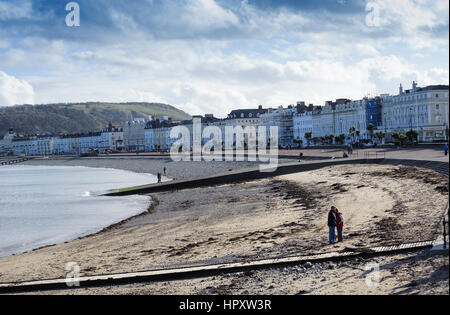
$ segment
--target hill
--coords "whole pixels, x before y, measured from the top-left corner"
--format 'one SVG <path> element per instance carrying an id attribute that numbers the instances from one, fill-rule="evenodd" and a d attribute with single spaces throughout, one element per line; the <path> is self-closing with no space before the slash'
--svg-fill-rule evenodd
<path id="1" fill-rule="evenodd" d="M 168 116 L 175 120 L 186 120 L 192 118 L 188 114 L 170 105 L 155 103 L 79 103 L 75 104 L 24 105 L 8 107 L 0 107 L 0 137 L 4 135 L 9 128 L 13 128 L 16 133 L 23 134 L 65 134 L 82 133 L 92 131 L 100 130 L 106 127 L 110 122 L 117 126 L 122 126 L 124 122 L 129 121 L 135 118 L 148 118 L 149 115 L 161 117 L 162 116 Z"/>

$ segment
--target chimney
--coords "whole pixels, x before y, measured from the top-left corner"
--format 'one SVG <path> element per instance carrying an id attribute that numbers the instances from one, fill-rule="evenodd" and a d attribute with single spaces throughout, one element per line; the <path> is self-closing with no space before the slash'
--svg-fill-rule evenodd
<path id="1" fill-rule="evenodd" d="M 403 93 L 403 88 L 402 84 L 400 84 L 399 91 L 399 95 L 402 95 Z"/>

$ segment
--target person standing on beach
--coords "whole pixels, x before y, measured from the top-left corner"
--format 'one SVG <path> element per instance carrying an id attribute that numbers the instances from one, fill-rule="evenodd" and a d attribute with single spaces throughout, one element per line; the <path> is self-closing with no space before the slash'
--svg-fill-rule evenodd
<path id="1" fill-rule="evenodd" d="M 330 211 L 328 216 L 329 236 L 329 244 L 332 245 L 335 243 L 336 237 L 337 216 L 337 211 L 336 207 L 333 206 Z"/>
<path id="2" fill-rule="evenodd" d="M 337 209 L 336 208 L 336 213 L 337 223 L 336 223 L 338 235 L 338 242 L 343 242 L 343 237 L 344 219 L 343 214 Z"/>

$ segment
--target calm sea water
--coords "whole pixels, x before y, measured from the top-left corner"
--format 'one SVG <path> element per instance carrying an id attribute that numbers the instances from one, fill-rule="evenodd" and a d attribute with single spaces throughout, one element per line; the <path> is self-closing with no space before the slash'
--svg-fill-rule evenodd
<path id="1" fill-rule="evenodd" d="M 106 227 L 143 212 L 147 209 L 151 201 L 149 197 L 141 196 L 119 197 L 105 197 L 99 195 L 111 189 L 154 183 L 158 181 L 155 176 L 148 174 L 139 174 L 120 170 L 77 167 L 6 166 L 2 166 L 0 170 L 0 257 L 21 253 L 37 248 L 67 241 L 99 231 Z"/>

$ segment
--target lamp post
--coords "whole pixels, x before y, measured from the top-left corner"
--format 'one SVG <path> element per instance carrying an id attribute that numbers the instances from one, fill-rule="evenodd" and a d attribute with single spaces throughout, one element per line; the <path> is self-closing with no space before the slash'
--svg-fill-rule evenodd
<path id="1" fill-rule="evenodd" d="M 411 106 L 410 111 L 410 129 L 412 132 L 413 124 L 413 120 L 412 122 L 413 114 L 413 109 Z"/>

